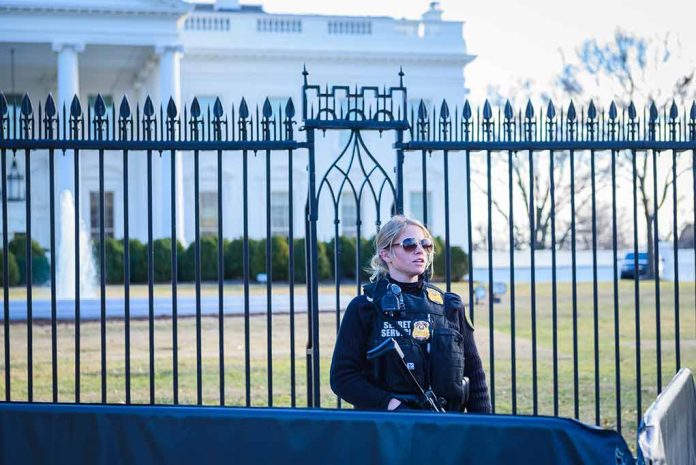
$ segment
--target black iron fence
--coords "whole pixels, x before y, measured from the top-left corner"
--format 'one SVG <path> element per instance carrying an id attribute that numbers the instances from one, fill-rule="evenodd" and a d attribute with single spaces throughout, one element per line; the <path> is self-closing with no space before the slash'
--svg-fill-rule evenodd
<path id="1" fill-rule="evenodd" d="M 204 109 L 196 99 L 182 111 L 173 101 L 158 109 L 148 97 L 142 108 L 123 98 L 118 108 L 108 108 L 100 96 L 88 109 L 75 97 L 69 107 L 58 108 L 51 96 L 37 105 L 27 97 L 13 106 L 0 94 L 0 145 L 2 165 L 4 400 L 245 405 L 335 406 L 326 382 L 331 346 L 346 302 L 366 281 L 362 269 L 371 252 L 368 240 L 391 213 L 408 211 L 427 221 L 440 214 L 444 264 L 440 279 L 444 288 L 462 293 L 477 327 L 495 412 L 568 415 L 620 429 L 624 418 L 635 420 L 673 372 L 696 361 L 696 322 L 694 278 L 696 103 L 687 111 L 672 103 L 660 109 L 652 102 L 641 116 L 635 106 L 598 108 L 592 101 L 579 112 L 572 102 L 560 111 L 550 102 L 543 108 L 483 107 L 411 104 L 400 72 L 398 85 L 389 88 L 310 85 L 305 71 L 300 119 L 291 99 L 275 109 L 268 100 L 251 110 L 245 100 L 227 110 L 219 99 Z M 56 162 L 72 168 L 75 213 L 80 211 L 81 163 L 96 156 L 98 183 L 94 254 L 99 268 L 97 301 L 82 297 L 85 262 L 81 256 L 80 213 L 70 219 L 74 231 L 72 256 L 61 262 L 55 225 L 67 220 L 56 208 Z M 177 245 L 183 226 L 177 216 L 182 158 L 192 165 L 193 231 L 189 252 Z M 121 208 L 108 212 L 105 190 L 105 159 L 120 160 Z M 201 157 L 214 154 L 216 200 L 201 213 Z M 146 223 L 144 262 L 135 262 L 130 226 L 135 213 Z M 50 265 L 49 292 L 35 284 L 32 266 L 46 248 Z M 168 247 L 157 249 L 153 218 L 168 208 Z M 410 198 L 420 206 L 405 208 L 405 167 L 418 170 L 420 180 Z M 337 154 L 323 149 L 317 137 L 331 131 L 347 133 Z M 234 215 L 241 244 L 234 250 L 225 240 L 225 215 Z M 47 191 L 47 217 L 36 218 L 32 192 Z M 57 272 L 74 274 L 69 299 L 60 299 Z M 192 254 L 193 286 L 180 282 L 183 254 Z M 387 152 L 372 150 L 370 133 L 394 137 Z M 24 224 L 14 225 L 7 206 L 24 201 Z M 144 170 L 145 191 L 133 199 L 133 170 Z M 32 225 L 50 229 L 46 245 L 34 245 Z M 107 286 L 108 265 L 120 269 L 123 285 Z M 121 216 L 119 239 L 108 237 L 110 216 Z M 284 198 L 273 201 L 272 177 L 282 177 Z M 215 263 L 217 282 L 204 284 L 202 269 Z M 10 287 L 18 260 L 22 262 L 22 287 Z M 241 281 L 225 282 L 225 276 L 241 262 Z M 239 181 L 225 187 L 225 166 L 231 166 Z M 274 281 L 274 264 L 288 269 L 283 282 Z M 443 192 L 439 213 L 433 210 L 431 192 Z M 168 285 L 156 284 L 156 267 L 164 267 Z M 146 286 L 131 284 L 146 267 Z M 10 229 L 21 230 L 23 241 L 9 240 Z M 203 238 L 201 218 L 214 219 Z M 36 171 L 48 185 L 33 186 Z M 347 198 L 354 203 L 349 215 L 342 207 Z M 23 156 L 24 175 L 19 175 L 16 161 Z M 455 220 L 454 211 L 464 212 L 463 221 Z M 455 186 L 466 194 L 451 196 Z"/>

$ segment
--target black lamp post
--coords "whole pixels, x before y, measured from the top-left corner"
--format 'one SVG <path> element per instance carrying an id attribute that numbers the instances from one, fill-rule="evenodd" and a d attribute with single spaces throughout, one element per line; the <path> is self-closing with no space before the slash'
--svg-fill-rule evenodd
<path id="1" fill-rule="evenodd" d="M 11 167 L 9 171 L 7 183 L 8 195 L 8 201 L 24 201 L 24 189 L 23 187 L 24 177 L 19 171 L 16 160 L 17 159 L 13 159 Z"/>

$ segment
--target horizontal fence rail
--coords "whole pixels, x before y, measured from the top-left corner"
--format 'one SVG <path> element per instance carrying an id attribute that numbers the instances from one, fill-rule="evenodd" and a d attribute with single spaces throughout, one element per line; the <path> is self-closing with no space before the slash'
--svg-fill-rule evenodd
<path id="1" fill-rule="evenodd" d="M 226 110 L 219 98 L 204 108 L 197 99 L 180 108 L 173 100 L 157 108 L 150 98 L 133 108 L 125 96 L 118 107 L 108 107 L 101 96 L 85 108 L 77 97 L 59 109 L 51 95 L 37 106 L 28 97 L 10 102 L 0 93 L 0 141 L 2 180 L 3 400 L 121 403 L 344 407 L 327 388 L 332 345 L 346 305 L 368 280 L 364 269 L 373 251 L 372 237 L 391 214 L 405 212 L 424 221 L 434 232 L 439 256 L 432 281 L 462 296 L 476 331 L 495 413 L 564 415 L 621 431 L 631 442 L 643 409 L 680 367 L 696 363 L 695 214 L 696 103 L 687 111 L 673 103 L 659 109 L 654 102 L 639 114 L 634 104 L 600 109 L 592 102 L 578 111 L 573 103 L 558 111 L 550 101 L 544 108 L 482 105 L 410 105 L 402 74 L 392 88 L 311 85 L 305 70 L 300 118 L 291 99 L 275 109 L 268 99 L 251 111 L 245 99 Z M 345 134 L 335 149 L 320 139 L 332 131 Z M 391 134 L 387 151 L 371 134 Z M 96 278 L 93 294 L 84 287 L 90 273 Z M 82 233 L 87 211 L 93 237 Z"/>

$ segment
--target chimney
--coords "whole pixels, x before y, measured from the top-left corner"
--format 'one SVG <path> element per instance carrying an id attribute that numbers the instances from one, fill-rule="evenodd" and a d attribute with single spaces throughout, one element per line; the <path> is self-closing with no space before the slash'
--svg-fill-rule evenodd
<path id="1" fill-rule="evenodd" d="M 429 10 L 422 14 L 422 20 L 427 22 L 434 21 L 442 21 L 442 14 L 443 12 L 438 1 L 432 1 L 429 6 Z"/>

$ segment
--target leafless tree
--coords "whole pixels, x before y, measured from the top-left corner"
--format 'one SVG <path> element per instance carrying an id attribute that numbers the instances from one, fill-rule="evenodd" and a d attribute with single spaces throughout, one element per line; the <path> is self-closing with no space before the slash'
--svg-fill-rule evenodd
<path id="1" fill-rule="evenodd" d="M 557 248 L 568 248 L 571 240 L 571 217 L 576 213 L 571 211 L 570 153 L 566 151 L 553 152 L 554 162 L 553 172 L 555 209 L 552 209 L 550 152 L 534 152 L 533 159 L 532 183 L 530 183 L 530 165 L 528 152 L 512 154 L 512 166 L 508 154 L 492 154 L 492 189 L 491 202 L 494 212 L 509 225 L 509 189 L 513 188 L 513 247 L 518 250 L 527 248 L 533 236 L 535 248 L 539 250 L 551 247 L 552 241 L 552 214 L 555 210 L 555 227 Z M 574 167 L 575 201 L 576 209 L 589 201 L 591 194 L 591 174 L 588 164 L 582 160 L 584 154 L 576 153 Z M 487 195 L 487 170 L 479 165 L 472 168 L 472 183 L 482 195 Z M 604 184 L 605 170 L 596 170 L 595 188 L 599 189 Z M 512 187 L 508 174 L 510 165 L 512 169 Z M 530 201 L 533 197 L 534 205 L 532 213 Z M 534 221 L 533 232 L 531 227 L 530 218 Z"/>
<path id="2" fill-rule="evenodd" d="M 676 58 L 682 50 L 678 42 L 668 35 L 655 39 L 638 36 L 618 29 L 612 40 L 604 43 L 592 39 L 584 41 L 576 52 L 575 62 L 564 62 L 562 70 L 557 79 L 558 89 L 578 102 L 586 102 L 596 97 L 599 90 L 613 90 L 617 104 L 627 107 L 632 103 L 639 105 L 654 102 L 661 110 L 674 102 L 682 105 L 696 95 L 694 83 L 695 69 L 678 69 L 672 88 L 665 93 L 664 87 L 656 77 L 663 72 L 675 73 L 673 65 L 678 65 Z M 636 156 L 636 187 L 646 227 L 647 247 L 652 270 L 654 270 L 654 219 L 669 197 L 674 177 L 671 169 L 664 175 L 655 177 L 653 172 L 652 153 L 640 153 L 617 157 L 617 161 L 621 164 L 617 171 L 628 175 L 629 182 L 633 182 L 632 156 Z M 691 165 L 686 166 L 686 160 L 677 156 L 676 178 L 691 170 Z"/>

